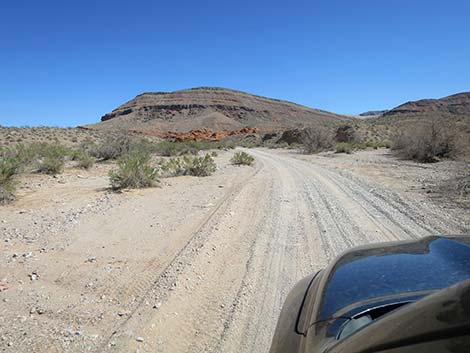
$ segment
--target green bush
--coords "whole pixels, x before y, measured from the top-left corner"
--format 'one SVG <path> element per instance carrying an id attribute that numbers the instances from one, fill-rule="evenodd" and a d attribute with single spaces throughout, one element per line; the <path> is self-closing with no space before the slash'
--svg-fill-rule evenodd
<path id="1" fill-rule="evenodd" d="M 186 168 L 188 172 L 188 175 L 197 176 L 208 176 L 212 174 L 216 171 L 217 167 L 212 157 L 208 154 L 204 155 L 206 156 L 200 157 L 195 156 L 191 157 L 186 156 L 185 158 Z"/>
<path id="2" fill-rule="evenodd" d="M 154 186 L 158 182 L 157 175 L 157 170 L 150 165 L 150 161 L 151 159 L 150 154 L 142 152 L 133 152 L 118 159 L 117 165 L 118 169 L 109 172 L 109 177 L 111 185 L 113 189 L 136 188 L 142 188 Z"/>
<path id="3" fill-rule="evenodd" d="M 15 200 L 16 182 L 13 177 L 17 174 L 18 168 L 17 161 L 12 158 L 2 156 L 0 159 L 0 204 L 5 204 Z"/>
<path id="4" fill-rule="evenodd" d="M 75 159 L 77 162 L 77 167 L 88 170 L 89 169 L 94 165 L 95 159 L 86 152 L 80 151 L 75 155 Z"/>
<path id="5" fill-rule="evenodd" d="M 185 156 L 178 158 L 171 158 L 165 161 L 161 161 L 161 169 L 163 172 L 164 176 L 179 176 L 183 175 L 200 176 L 208 176 L 214 173 L 217 167 L 213 159 L 209 153 L 204 156 L 199 157 L 197 156 Z"/>
<path id="6" fill-rule="evenodd" d="M 37 146 L 38 160 L 37 171 L 41 173 L 50 174 L 54 175 L 62 172 L 63 168 L 65 164 L 65 158 L 73 156 L 73 151 L 63 146 L 54 144 L 40 144 Z"/>
<path id="7" fill-rule="evenodd" d="M 37 158 L 38 152 L 35 147 L 35 145 L 29 145 L 19 144 L 14 147 L 14 151 L 13 153 L 15 157 L 17 166 L 17 174 L 21 173 L 28 169 L 28 167 L 31 167 L 31 163 Z"/>
<path id="8" fill-rule="evenodd" d="M 336 149 L 335 153 L 342 153 L 351 154 L 353 149 L 350 143 L 342 142 L 344 143 L 339 143 L 336 145 Z"/>
<path id="9" fill-rule="evenodd" d="M 5 147 L 0 149 L 0 158 L 3 160 L 8 161 L 8 163 L 14 170 L 14 174 L 19 174 L 26 171 L 27 169 L 31 167 L 37 156 L 37 152 L 35 148 L 21 144 L 18 144 L 12 147 Z"/>
<path id="10" fill-rule="evenodd" d="M 230 159 L 231 164 L 240 166 L 241 165 L 248 165 L 248 166 L 252 165 L 254 161 L 254 157 L 245 152 L 236 152 L 232 158 Z"/>
<path id="11" fill-rule="evenodd" d="M 163 161 L 163 159 L 160 163 L 160 167 L 163 172 L 164 176 L 178 176 L 185 175 L 186 171 L 186 165 L 184 162 L 183 158 L 170 158 L 170 159 Z"/>
<path id="12" fill-rule="evenodd" d="M 102 160 L 114 160 L 118 159 L 123 156 L 130 153 L 132 144 L 131 139 L 127 136 L 122 136 L 118 137 L 109 137 L 104 140 L 101 144 L 93 146 L 94 145 L 89 145 L 90 150 L 88 151 L 91 156 Z"/>
<path id="13" fill-rule="evenodd" d="M 49 155 L 51 156 L 46 156 L 40 159 L 37 170 L 40 173 L 51 174 L 53 175 L 61 173 L 63 169 L 65 162 L 61 157 L 55 156 Z"/>

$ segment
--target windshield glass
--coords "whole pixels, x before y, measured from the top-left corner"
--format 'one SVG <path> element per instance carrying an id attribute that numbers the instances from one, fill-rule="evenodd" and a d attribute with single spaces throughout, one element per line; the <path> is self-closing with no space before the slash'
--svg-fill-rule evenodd
<path id="1" fill-rule="evenodd" d="M 444 288 L 466 279 L 470 279 L 470 245 L 450 239 L 437 238 L 427 241 L 368 251 L 363 254 L 353 253 L 340 260 L 331 274 L 323 296 L 319 320 L 324 320 L 334 317 L 334 313 L 351 304 L 368 299 L 403 293 Z"/>

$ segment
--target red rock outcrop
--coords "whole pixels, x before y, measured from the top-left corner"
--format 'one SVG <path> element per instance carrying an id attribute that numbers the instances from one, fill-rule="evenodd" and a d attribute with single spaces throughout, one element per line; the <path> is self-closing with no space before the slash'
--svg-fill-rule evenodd
<path id="1" fill-rule="evenodd" d="M 238 135 L 242 135 L 259 132 L 259 128 L 249 128 L 248 127 L 238 130 L 230 130 L 214 131 L 205 128 L 201 129 L 192 130 L 188 132 L 168 132 L 161 135 L 162 138 L 175 141 L 199 141 L 203 140 L 214 141 L 219 141 L 229 136 Z"/>

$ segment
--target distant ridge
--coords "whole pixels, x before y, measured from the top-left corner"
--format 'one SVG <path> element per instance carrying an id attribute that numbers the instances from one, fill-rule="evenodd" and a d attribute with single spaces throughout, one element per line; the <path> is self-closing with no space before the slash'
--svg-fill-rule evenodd
<path id="1" fill-rule="evenodd" d="M 213 131 L 230 130 L 235 130 L 249 127 L 258 128 L 262 131 L 268 131 L 307 126 L 348 119 L 344 116 L 282 100 L 264 97 L 230 89 L 215 87 L 200 87 L 171 92 L 146 92 L 138 95 L 130 101 L 118 107 L 101 118 L 101 123 L 94 124 L 87 126 L 94 129 L 114 129 L 135 130 L 145 132 L 185 132 L 197 129 L 209 129 Z"/>
<path id="2" fill-rule="evenodd" d="M 359 114 L 359 116 L 366 117 L 376 117 L 381 116 L 389 111 L 390 110 L 375 110 L 373 111 L 369 111 Z"/>
<path id="3" fill-rule="evenodd" d="M 470 92 L 464 92 L 437 99 L 424 99 L 415 101 L 411 101 L 398 106 L 383 114 L 387 116 L 399 114 L 420 113 L 433 112 L 438 112 L 456 114 L 470 114 Z"/>

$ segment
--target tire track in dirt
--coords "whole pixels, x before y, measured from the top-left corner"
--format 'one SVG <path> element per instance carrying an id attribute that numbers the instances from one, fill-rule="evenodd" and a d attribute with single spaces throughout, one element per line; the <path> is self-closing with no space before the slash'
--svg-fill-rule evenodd
<path id="1" fill-rule="evenodd" d="M 304 216 L 310 216 L 310 221 L 306 227 L 297 230 L 305 232 L 299 239 L 307 246 L 313 258 L 324 256 L 322 261 L 314 263 L 310 260 L 301 261 L 297 258 L 286 256 L 282 266 L 276 269 L 272 267 L 272 261 L 251 262 L 240 292 L 246 294 L 245 288 L 252 288 L 256 285 L 260 290 L 251 293 L 252 297 L 242 301 L 237 311 L 231 315 L 217 351 L 224 352 L 263 352 L 268 350 L 277 315 L 271 316 L 265 305 L 267 296 L 277 296 L 281 304 L 291 285 L 288 281 L 277 282 L 267 278 L 263 273 L 278 272 L 277 278 L 294 274 L 292 265 L 304 267 L 310 273 L 320 269 L 333 257 L 348 248 L 366 243 L 421 237 L 434 232 L 434 228 L 421 222 L 419 216 L 429 211 L 423 207 L 422 211 L 416 209 L 406 215 L 393 208 L 395 204 L 393 199 L 388 203 L 388 194 L 382 194 L 376 189 L 376 193 L 382 196 L 381 203 L 363 195 L 368 187 L 338 178 L 335 174 L 320 167 L 292 158 L 274 155 L 269 151 L 250 151 L 267 166 L 274 166 L 278 173 L 271 172 L 273 176 L 280 176 L 284 181 L 290 177 L 296 185 L 291 191 L 298 194 L 297 201 L 309 211 Z M 263 257 L 277 257 L 276 251 L 267 247 Z M 307 240 L 312 238 L 319 245 L 312 247 Z M 282 238 L 282 234 L 271 232 L 272 236 Z M 280 216 L 288 219 L 291 214 L 283 214 Z M 393 218 L 396 216 L 405 223 L 400 223 Z M 280 310 L 280 305 L 276 309 L 276 315 Z M 256 240 L 261 245 L 263 241 Z M 407 202 L 401 198 L 400 202 Z M 296 221 L 291 218 L 289 222 Z"/>

